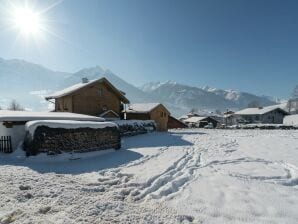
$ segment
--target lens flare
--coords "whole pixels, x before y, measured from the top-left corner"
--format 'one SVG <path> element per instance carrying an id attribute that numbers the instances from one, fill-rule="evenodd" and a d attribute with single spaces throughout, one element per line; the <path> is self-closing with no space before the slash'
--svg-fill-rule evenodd
<path id="1" fill-rule="evenodd" d="M 16 8 L 13 15 L 13 20 L 16 27 L 20 32 L 29 35 L 33 35 L 38 33 L 41 29 L 41 21 L 38 14 L 33 12 L 31 9 L 27 8 Z"/>

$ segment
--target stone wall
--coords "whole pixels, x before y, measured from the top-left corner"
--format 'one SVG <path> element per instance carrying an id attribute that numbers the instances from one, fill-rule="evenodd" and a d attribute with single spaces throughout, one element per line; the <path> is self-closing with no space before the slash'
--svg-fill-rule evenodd
<path id="1" fill-rule="evenodd" d="M 49 154 L 58 154 L 62 152 L 86 152 L 102 150 L 114 148 L 115 149 L 119 149 L 121 146 L 121 142 L 119 130 L 117 127 L 108 127 L 95 129 L 93 128 L 80 128 L 72 129 L 56 128 L 52 128 L 45 126 L 40 126 L 35 129 L 34 136 L 31 136 L 27 131 L 24 143 L 24 148 L 26 151 L 27 155 L 35 155 L 41 152 L 45 152 Z"/>
<path id="2" fill-rule="evenodd" d="M 118 121 L 114 121 L 114 123 L 116 123 L 118 125 L 121 137 L 122 136 L 131 136 L 148 133 L 151 132 L 156 131 L 156 125 L 154 121 L 150 120 L 144 120 L 146 121 L 138 120 L 120 120 Z"/>

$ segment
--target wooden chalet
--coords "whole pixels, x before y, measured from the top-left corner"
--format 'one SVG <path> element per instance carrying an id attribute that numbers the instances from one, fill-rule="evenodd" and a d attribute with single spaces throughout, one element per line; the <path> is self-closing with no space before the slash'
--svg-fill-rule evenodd
<path id="1" fill-rule="evenodd" d="M 123 111 L 125 114 L 127 120 L 154 120 L 157 126 L 157 131 L 167 131 L 168 129 L 168 121 L 170 114 L 170 113 L 165 106 L 159 103 L 143 103 L 141 104 L 132 104 L 128 106 L 128 108 Z"/>
<path id="2" fill-rule="evenodd" d="M 53 102 L 55 105 L 55 112 L 67 112 L 90 115 L 95 116 L 100 116 L 108 120 L 119 119 L 122 111 L 124 107 L 124 104 L 128 104 L 129 100 L 125 97 L 125 93 L 119 90 L 114 86 L 105 78 L 90 81 L 86 78 L 83 78 L 81 83 L 79 83 L 46 97 L 46 100 Z"/>

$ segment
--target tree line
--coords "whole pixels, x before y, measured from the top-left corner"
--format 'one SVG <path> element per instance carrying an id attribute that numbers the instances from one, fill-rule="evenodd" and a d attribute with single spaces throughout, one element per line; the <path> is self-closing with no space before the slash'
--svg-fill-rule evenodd
<path id="1" fill-rule="evenodd" d="M 12 100 L 9 104 L 9 105 L 6 109 L 6 110 L 17 111 L 24 111 L 24 108 L 20 105 L 22 104 L 19 104 L 16 100 Z M 4 108 L 3 109 L 0 105 L 0 110 L 3 110 Z"/>

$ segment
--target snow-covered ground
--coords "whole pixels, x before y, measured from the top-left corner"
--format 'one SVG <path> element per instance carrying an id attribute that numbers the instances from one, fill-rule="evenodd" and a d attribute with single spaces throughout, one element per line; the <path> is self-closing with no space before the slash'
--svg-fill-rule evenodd
<path id="1" fill-rule="evenodd" d="M 188 129 L 162 133 L 152 133 L 123 139 L 123 149 L 100 155 L 101 153 L 66 155 L 51 158 L 42 155 L 25 159 L 20 152 L 13 155 L 0 155 L 0 223 L 81 223 L 244 223 L 298 223 L 298 130 L 211 130 Z"/>

